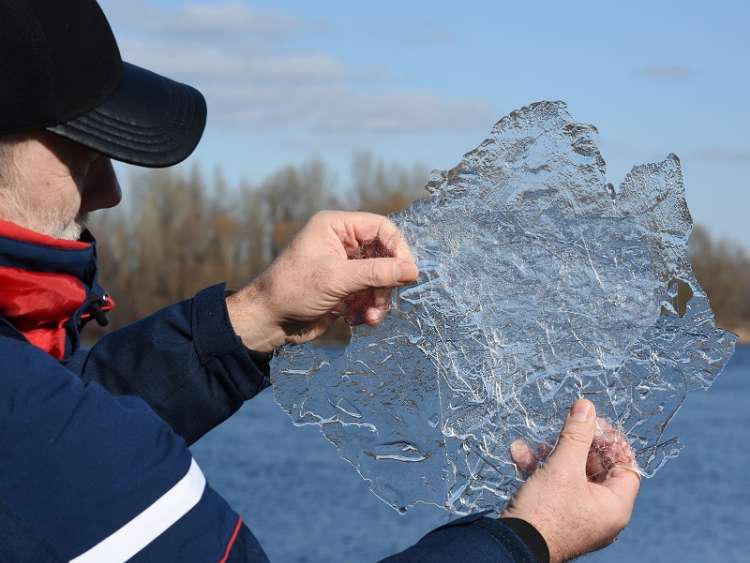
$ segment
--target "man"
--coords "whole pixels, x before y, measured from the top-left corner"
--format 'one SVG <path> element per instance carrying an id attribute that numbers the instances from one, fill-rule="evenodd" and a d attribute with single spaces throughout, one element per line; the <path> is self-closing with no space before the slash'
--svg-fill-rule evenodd
<path id="1" fill-rule="evenodd" d="M 105 18 L 94 0 L 0 0 L 0 327 L 0 561 L 267 561 L 262 549 L 240 517 L 209 486 L 186 447 L 235 412 L 242 403 L 268 385 L 268 355 L 281 344 L 308 341 L 322 334 L 338 315 L 376 325 L 387 312 L 390 289 L 415 281 L 418 269 L 400 232 L 386 219 L 372 214 L 324 212 L 315 216 L 267 271 L 229 298 L 220 284 L 101 339 L 91 351 L 80 350 L 79 330 L 91 319 L 101 322 L 114 304 L 97 282 L 95 243 L 82 224 L 88 212 L 118 204 L 121 196 L 110 158 L 142 166 L 170 166 L 187 157 L 197 145 L 205 125 L 206 106 L 198 91 L 123 62 Z M 520 471 L 533 474 L 500 520 L 477 514 L 440 528 L 389 561 L 561 561 L 608 544 L 628 522 L 638 488 L 629 447 L 620 444 L 615 465 L 594 476 L 588 468 L 597 418 L 591 402 L 576 401 L 557 445 L 546 464 L 535 472 L 538 459 L 524 443 L 515 444 L 512 452 Z M 363 245 L 377 238 L 387 250 L 388 257 L 352 260 Z"/>

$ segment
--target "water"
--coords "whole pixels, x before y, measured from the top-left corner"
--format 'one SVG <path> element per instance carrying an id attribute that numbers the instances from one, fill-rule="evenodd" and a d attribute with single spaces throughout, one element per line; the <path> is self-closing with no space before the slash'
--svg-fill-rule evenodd
<path id="1" fill-rule="evenodd" d="M 245 405 L 234 417 L 202 439 L 192 450 L 211 483 L 245 519 L 259 539 L 273 562 L 314 562 L 373 561 L 407 547 L 445 519 L 436 509 L 421 506 L 401 517 L 372 495 L 365 484 L 314 427 L 296 428 L 274 402 L 269 389 Z M 670 429 L 687 445 L 680 457 L 670 462 L 654 479 L 644 481 L 632 523 L 613 546 L 586 559 L 594 562 L 659 561 L 688 563 L 731 562 L 750 562 L 750 544 L 745 536 L 750 526 L 750 447 L 750 347 L 741 348 L 710 391 L 692 393 Z"/>

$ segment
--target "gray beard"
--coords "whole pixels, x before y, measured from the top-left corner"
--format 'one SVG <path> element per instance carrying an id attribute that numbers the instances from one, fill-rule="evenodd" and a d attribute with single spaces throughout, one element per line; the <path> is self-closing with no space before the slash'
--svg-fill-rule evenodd
<path id="1" fill-rule="evenodd" d="M 88 214 L 82 214 L 69 223 L 60 227 L 57 231 L 50 234 L 55 238 L 66 240 L 72 240 L 74 241 L 80 239 L 81 234 L 86 228 L 86 223 L 88 218 Z"/>
<path id="2" fill-rule="evenodd" d="M 63 210 L 57 209 L 33 209 L 25 197 L 22 190 L 0 185 L 0 219 L 8 220 L 28 229 L 56 238 L 66 240 L 78 240 L 86 227 L 88 213 L 80 213 L 73 219 L 65 219 Z"/>

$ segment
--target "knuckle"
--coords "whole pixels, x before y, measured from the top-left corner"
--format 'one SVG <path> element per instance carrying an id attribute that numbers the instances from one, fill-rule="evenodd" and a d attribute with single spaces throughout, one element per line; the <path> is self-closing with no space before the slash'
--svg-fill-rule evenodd
<path id="1" fill-rule="evenodd" d="M 334 212 L 333 212 L 329 210 L 320 210 L 313 215 L 312 220 L 317 221 L 324 221 L 330 218 L 331 216 Z"/>
<path id="2" fill-rule="evenodd" d="M 368 260 L 367 263 L 366 274 L 366 278 L 369 285 L 376 287 L 380 286 L 384 278 L 383 273 L 377 262 L 373 260 Z"/>
<path id="3" fill-rule="evenodd" d="M 395 242 L 402 238 L 402 233 L 393 221 L 389 218 L 385 216 L 377 216 L 380 218 L 383 229 L 387 235 L 387 239 L 391 242 Z"/>
<path id="4" fill-rule="evenodd" d="M 566 429 L 561 432 L 560 437 L 561 441 L 575 444 L 584 445 L 588 447 L 591 443 L 591 438 L 585 433 L 577 429 Z"/>

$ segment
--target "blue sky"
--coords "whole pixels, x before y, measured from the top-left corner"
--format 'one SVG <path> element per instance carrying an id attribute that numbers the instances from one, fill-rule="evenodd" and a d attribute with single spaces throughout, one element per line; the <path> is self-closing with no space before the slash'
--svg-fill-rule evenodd
<path id="1" fill-rule="evenodd" d="M 674 151 L 683 161 L 690 207 L 695 219 L 718 234 L 750 245 L 750 45 L 747 28 L 750 17 L 750 2 L 722 2 L 500 2 L 389 1 L 364 2 L 259 1 L 100 0 L 117 35 L 125 59 L 197 86 L 209 100 L 209 124 L 203 141 L 193 158 L 210 167 L 220 164 L 231 179 L 257 179 L 281 165 L 317 155 L 334 167 L 344 187 L 352 151 L 368 149 L 388 160 L 409 164 L 417 160 L 433 168 L 449 168 L 484 138 L 496 119 L 519 107 L 541 99 L 564 99 L 575 119 L 597 125 L 610 180 L 618 184 L 632 165 L 657 160 Z"/>

